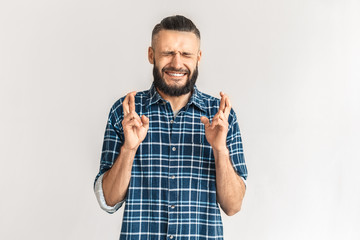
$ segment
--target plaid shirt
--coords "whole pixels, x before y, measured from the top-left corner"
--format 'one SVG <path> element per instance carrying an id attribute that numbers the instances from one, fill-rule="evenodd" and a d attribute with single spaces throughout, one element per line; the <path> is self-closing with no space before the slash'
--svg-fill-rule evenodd
<path id="1" fill-rule="evenodd" d="M 187 105 L 181 109 L 175 117 L 169 102 L 165 101 L 157 92 L 153 85 L 150 90 L 137 93 L 135 97 L 136 112 L 140 115 L 146 115 L 149 119 L 150 126 L 146 137 L 139 147 L 134 158 L 130 182 L 126 198 L 115 206 L 115 212 L 125 201 L 125 206 L 120 239 L 177 239 L 181 240 L 190 239 L 223 239 L 223 227 L 219 207 L 216 200 L 215 167 L 215 161 L 211 146 L 206 140 L 204 126 L 200 120 L 200 116 L 206 116 L 211 120 L 218 111 L 220 100 L 198 91 L 196 87 Z M 96 177 L 95 182 L 108 170 L 112 167 L 119 153 L 120 147 L 124 141 L 124 135 L 121 123 L 123 118 L 122 98 L 113 105 L 110 113 L 105 133 L 99 173 Z M 229 129 L 227 137 L 227 144 L 234 169 L 245 180 L 247 176 L 247 169 L 244 161 L 242 144 L 239 128 L 234 111 L 232 109 L 229 116 Z"/>

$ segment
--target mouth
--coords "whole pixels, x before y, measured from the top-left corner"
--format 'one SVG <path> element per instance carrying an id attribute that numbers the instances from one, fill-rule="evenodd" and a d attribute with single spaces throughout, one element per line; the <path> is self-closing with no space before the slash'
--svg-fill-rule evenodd
<path id="1" fill-rule="evenodd" d="M 179 69 L 169 68 L 165 68 L 164 70 L 163 68 L 163 73 L 167 76 L 172 80 L 177 82 L 185 78 L 186 78 L 189 73 L 189 71 L 185 69 Z"/>
<path id="2" fill-rule="evenodd" d="M 187 73 L 185 72 L 179 72 L 165 71 L 165 75 L 166 74 L 171 77 L 174 78 L 181 78 L 187 75 Z"/>

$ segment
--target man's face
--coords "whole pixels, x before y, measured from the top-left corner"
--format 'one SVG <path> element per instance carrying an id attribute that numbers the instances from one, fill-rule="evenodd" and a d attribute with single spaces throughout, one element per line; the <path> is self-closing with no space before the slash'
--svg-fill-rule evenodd
<path id="1" fill-rule="evenodd" d="M 198 74 L 197 67 L 201 57 L 201 52 L 199 49 L 200 45 L 200 41 L 194 33 L 168 30 L 161 30 L 155 37 L 152 47 L 149 48 L 148 56 L 150 63 L 154 64 L 153 74 L 154 76 L 154 84 L 157 89 L 170 96 L 180 96 L 186 94 L 192 90 Z"/>

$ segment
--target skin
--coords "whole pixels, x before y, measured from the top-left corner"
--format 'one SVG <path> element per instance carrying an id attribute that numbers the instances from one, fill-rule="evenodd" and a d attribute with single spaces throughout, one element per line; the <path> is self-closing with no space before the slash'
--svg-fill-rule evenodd
<path id="1" fill-rule="evenodd" d="M 164 68 L 174 68 L 180 71 L 169 71 L 162 74 L 167 85 L 172 86 L 184 86 L 187 80 L 191 76 L 185 75 L 180 77 L 176 76 L 171 76 L 172 73 L 182 73 L 182 70 L 187 70 L 192 73 L 201 59 L 200 41 L 194 33 L 167 30 L 163 30 L 158 33 L 153 42 L 153 46 L 148 48 L 148 59 L 151 64 L 154 64 L 154 59 L 160 71 Z M 188 101 L 192 93 L 190 93 L 177 97 L 167 95 L 159 90 L 158 92 L 165 100 L 169 101 L 174 111 L 180 110 Z"/>
<path id="2" fill-rule="evenodd" d="M 131 171 L 136 151 L 141 142 L 143 141 L 146 136 L 149 126 L 149 119 L 145 116 L 140 117 L 135 111 L 135 96 L 136 92 L 130 92 L 125 98 L 123 102 L 124 120 L 123 118 L 122 124 L 124 131 L 125 140 L 123 145 L 121 146 L 120 153 L 117 158 L 111 169 L 106 172 L 103 177 L 103 191 L 106 203 L 110 206 L 113 206 L 125 198 L 128 188 L 131 176 Z"/>
<path id="3" fill-rule="evenodd" d="M 242 201 L 245 193 L 245 185 L 243 181 L 235 171 L 230 160 L 228 149 L 226 145 L 226 140 L 228 129 L 228 119 L 231 108 L 231 104 L 228 96 L 222 92 L 220 92 L 221 99 L 219 109 L 219 110 L 210 123 L 208 118 L 204 116 L 201 117 L 201 121 L 205 126 L 205 134 L 207 140 L 212 147 L 215 159 L 216 175 L 217 200 L 223 210 L 227 215 L 232 216 L 241 210 Z"/>
<path id="4" fill-rule="evenodd" d="M 240 211 L 245 191 L 245 184 L 235 171 L 231 163 L 228 150 L 226 144 L 226 139 L 228 128 L 228 119 L 231 108 L 230 98 L 222 92 L 219 93 L 221 98 L 219 109 L 217 113 L 211 121 L 206 117 L 201 117 L 201 121 L 204 125 L 206 138 L 213 149 L 215 159 L 216 175 L 217 200 L 224 212 L 230 216 Z M 131 176 L 131 170 L 136 151 L 139 146 L 146 136 L 149 126 L 149 119 L 145 116 L 139 116 L 135 111 L 135 96 L 136 92 L 130 92 L 125 98 L 123 102 L 124 117 L 122 124 L 124 130 L 125 140 L 120 150 L 120 153 L 111 169 L 104 174 L 103 181 L 103 189 L 106 202 L 109 206 L 113 206 L 117 203 L 123 200 L 126 196 Z M 162 72 L 165 82 L 171 86 L 183 86 L 189 77 L 188 74 L 177 76 L 171 75 L 183 73 L 186 70 L 193 72 L 201 58 L 200 41 L 193 32 L 185 32 L 161 30 L 156 37 L 152 47 L 149 47 L 148 54 L 149 63 L 154 64 L 154 59 L 159 70 L 170 67 L 176 70 Z M 169 101 L 174 111 L 179 110 L 186 105 L 192 93 L 190 93 L 177 97 L 167 95 L 159 91 L 159 93 L 165 100 Z"/>

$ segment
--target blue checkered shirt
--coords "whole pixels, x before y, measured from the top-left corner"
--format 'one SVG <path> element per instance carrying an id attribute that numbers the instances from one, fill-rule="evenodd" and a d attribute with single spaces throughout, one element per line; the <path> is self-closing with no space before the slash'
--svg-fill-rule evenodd
<path id="1" fill-rule="evenodd" d="M 133 163 L 130 182 L 126 198 L 115 206 L 115 210 L 107 212 L 115 212 L 125 201 L 125 206 L 120 239 L 162 239 L 190 240 L 201 239 L 223 239 L 223 229 L 219 206 L 216 200 L 215 167 L 215 162 L 212 148 L 206 140 L 204 126 L 200 120 L 200 116 L 206 116 L 211 120 L 218 111 L 220 100 L 200 92 L 196 86 L 188 103 L 174 116 L 170 103 L 160 97 L 153 85 L 150 90 L 137 93 L 135 97 L 136 112 L 140 115 L 146 115 L 149 119 L 150 126 L 146 137 L 137 150 Z M 106 127 L 99 172 L 94 182 L 99 185 L 102 192 L 100 177 L 111 168 L 119 153 L 120 148 L 124 141 L 124 135 L 121 123 L 123 118 L 122 97 L 112 107 Z M 245 180 L 247 176 L 247 170 L 244 160 L 242 144 L 239 128 L 234 111 L 232 109 L 229 116 L 229 128 L 227 138 L 227 143 L 233 167 L 238 174 Z"/>

